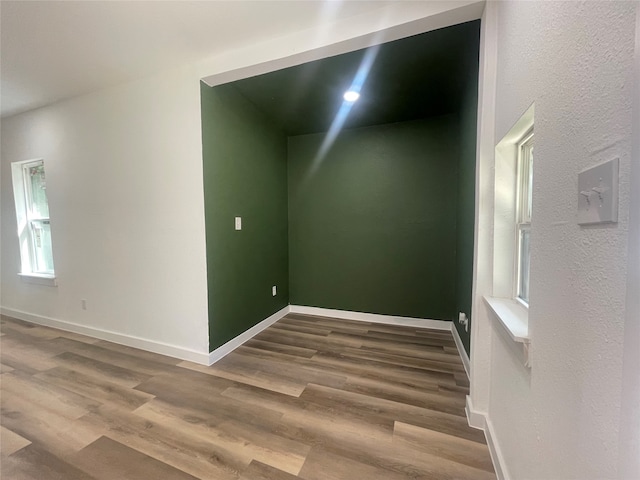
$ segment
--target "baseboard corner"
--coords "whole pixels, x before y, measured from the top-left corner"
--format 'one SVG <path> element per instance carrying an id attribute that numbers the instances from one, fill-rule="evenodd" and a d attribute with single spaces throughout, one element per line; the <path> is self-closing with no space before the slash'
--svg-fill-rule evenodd
<path id="1" fill-rule="evenodd" d="M 255 336 L 282 318 L 290 312 L 290 306 L 288 305 L 281 309 L 244 332 L 215 349 L 209 353 L 207 365 L 211 366 L 212 365 Z"/>
<path id="2" fill-rule="evenodd" d="M 482 430 L 484 431 L 486 426 L 486 415 L 482 412 L 477 411 L 473 407 L 471 396 L 467 394 L 466 398 L 465 411 L 468 423 L 470 427 Z"/>

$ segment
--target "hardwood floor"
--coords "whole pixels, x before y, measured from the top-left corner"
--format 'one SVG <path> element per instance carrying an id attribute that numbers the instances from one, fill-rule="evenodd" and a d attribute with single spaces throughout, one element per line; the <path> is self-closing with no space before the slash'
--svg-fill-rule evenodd
<path id="1" fill-rule="evenodd" d="M 207 367 L 74 334 L 2 317 L 0 348 L 1 425 L 0 430 L 0 471 L 2 479 L 110 479 L 211 479 L 215 480 L 496 479 L 482 431 L 468 427 L 463 408 L 469 384 L 450 332 L 446 332 L 290 314 L 212 366 Z"/>

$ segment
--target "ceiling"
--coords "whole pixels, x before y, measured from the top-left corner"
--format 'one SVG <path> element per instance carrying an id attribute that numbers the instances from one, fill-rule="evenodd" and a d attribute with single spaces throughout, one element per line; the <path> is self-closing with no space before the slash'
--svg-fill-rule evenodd
<path id="1" fill-rule="evenodd" d="M 411 120 L 458 112 L 468 86 L 477 80 L 480 22 L 474 21 L 387 43 L 380 46 L 344 54 L 233 82 L 235 88 L 290 135 L 298 135 L 328 131 L 343 104 L 343 93 L 349 89 L 361 66 L 371 60 L 371 65 L 361 90 L 359 100 L 353 104 L 343 127 L 349 128 Z"/>
<path id="2" fill-rule="evenodd" d="M 313 28 L 319 24 L 328 25 L 338 21 L 386 8 L 401 8 L 401 2 L 383 1 L 152 1 L 2 1 L 0 5 L 0 29 L 1 115 L 7 116 L 74 96 L 139 78 L 231 50 L 288 34 Z"/>

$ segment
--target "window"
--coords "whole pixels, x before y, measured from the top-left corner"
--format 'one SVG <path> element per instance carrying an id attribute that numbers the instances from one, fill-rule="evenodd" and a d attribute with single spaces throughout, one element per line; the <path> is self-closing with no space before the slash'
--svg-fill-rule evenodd
<path id="1" fill-rule="evenodd" d="M 484 297 L 485 302 L 493 313 L 493 317 L 502 330 L 517 344 L 521 345 L 524 365 L 530 366 L 529 350 L 530 344 L 528 309 L 530 298 L 530 282 L 529 282 L 533 180 L 534 128 L 535 105 L 532 104 L 513 125 L 496 146 L 494 162 L 493 245 L 492 294 Z"/>
<path id="2" fill-rule="evenodd" d="M 46 190 L 46 182 L 44 161 L 42 159 L 12 163 L 12 172 L 17 223 L 21 258 L 21 275 L 46 278 L 54 278 L 54 269 L 49 212 Z"/>
<path id="3" fill-rule="evenodd" d="M 529 300 L 530 243 L 532 200 L 533 168 L 533 162 L 534 140 L 533 131 L 529 131 L 518 144 L 518 154 L 517 177 L 518 190 L 516 211 L 517 251 L 516 255 L 517 277 L 516 298 L 528 306 Z"/>

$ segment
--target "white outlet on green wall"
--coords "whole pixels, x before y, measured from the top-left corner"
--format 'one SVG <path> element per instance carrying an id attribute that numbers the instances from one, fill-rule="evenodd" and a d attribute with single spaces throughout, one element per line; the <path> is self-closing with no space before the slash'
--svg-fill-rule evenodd
<path id="1" fill-rule="evenodd" d="M 272 287 L 272 296 L 276 296 L 277 292 L 277 289 L 275 285 L 273 286 Z"/>

